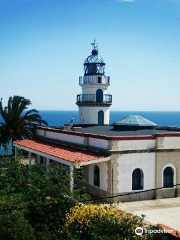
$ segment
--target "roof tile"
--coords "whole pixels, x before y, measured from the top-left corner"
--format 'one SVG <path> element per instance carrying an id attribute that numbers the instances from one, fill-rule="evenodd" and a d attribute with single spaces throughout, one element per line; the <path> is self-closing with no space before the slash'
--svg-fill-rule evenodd
<path id="1" fill-rule="evenodd" d="M 64 160 L 67 161 L 75 163 L 78 162 L 86 162 L 96 160 L 98 159 L 108 157 L 104 155 L 103 154 L 91 152 L 89 151 L 76 149 L 69 147 L 62 146 L 57 144 L 45 142 L 37 140 L 32 140 L 24 139 L 26 140 L 22 140 L 14 141 L 14 144 L 42 153 L 47 154 L 51 156 L 59 158 Z"/>

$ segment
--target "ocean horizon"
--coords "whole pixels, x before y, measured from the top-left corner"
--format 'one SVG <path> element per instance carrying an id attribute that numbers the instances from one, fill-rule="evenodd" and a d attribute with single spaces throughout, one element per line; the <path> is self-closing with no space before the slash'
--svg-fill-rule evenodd
<path id="1" fill-rule="evenodd" d="M 120 120 L 130 115 L 139 115 L 159 125 L 160 126 L 173 126 L 180 127 L 180 111 L 110 111 L 110 124 L 111 124 Z M 68 121 L 70 118 L 74 118 L 74 124 L 78 124 L 78 111 L 58 110 L 40 110 L 39 112 L 43 119 L 47 121 L 49 126 L 62 126 L 60 125 L 68 124 Z M 2 117 L 0 115 L 0 121 L 2 121 Z"/>
<path id="2" fill-rule="evenodd" d="M 117 121 L 130 115 L 139 115 L 161 126 L 175 126 L 180 127 L 180 111 L 110 111 L 110 122 L 111 124 Z M 49 126 L 59 126 L 61 125 L 68 124 L 68 121 L 70 118 L 74 118 L 74 124 L 78 124 L 78 111 L 74 111 L 62 110 L 64 111 L 58 110 L 40 110 L 39 112 L 43 119 L 47 121 Z"/>

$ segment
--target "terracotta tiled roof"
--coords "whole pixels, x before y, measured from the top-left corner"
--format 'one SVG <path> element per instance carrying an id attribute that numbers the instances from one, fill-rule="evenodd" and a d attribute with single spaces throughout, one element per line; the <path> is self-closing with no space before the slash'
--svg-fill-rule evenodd
<path id="1" fill-rule="evenodd" d="M 76 149 L 69 147 L 62 146 L 57 144 L 46 142 L 41 141 L 37 140 L 32 140 L 24 139 L 26 140 L 22 140 L 14 141 L 13 143 L 19 146 L 25 147 L 25 148 L 40 152 L 55 157 L 71 162 L 75 163 L 78 162 L 86 162 L 96 160 L 98 159 L 107 157 L 105 155 L 88 151 Z"/>
<path id="2" fill-rule="evenodd" d="M 168 231 L 169 230 L 172 232 L 168 234 L 172 235 L 178 239 L 180 238 L 180 232 L 174 229 L 163 224 L 159 224 L 160 227 L 162 227 L 162 229 Z"/>

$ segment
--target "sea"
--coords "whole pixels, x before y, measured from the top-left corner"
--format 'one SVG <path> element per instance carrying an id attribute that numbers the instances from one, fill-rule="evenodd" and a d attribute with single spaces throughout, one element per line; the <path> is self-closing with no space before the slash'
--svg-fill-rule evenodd
<path id="1" fill-rule="evenodd" d="M 110 111 L 110 122 L 111 124 L 116 122 L 130 115 L 139 115 L 159 125 L 160 126 L 175 126 L 180 127 L 180 111 Z M 78 111 L 73 111 L 43 110 L 39 111 L 39 112 L 42 118 L 47 121 L 49 126 L 61 126 L 65 124 L 68 124 L 68 120 L 71 118 L 74 118 L 74 124 L 78 124 Z M 1 115 L 0 117 L 0 122 L 3 121 Z"/>
<path id="2" fill-rule="evenodd" d="M 111 124 L 116 122 L 130 115 L 139 115 L 159 125 L 160 126 L 175 126 L 180 127 L 180 111 L 111 111 L 110 114 L 110 122 Z M 68 120 L 71 118 L 74 118 L 74 124 L 78 124 L 78 111 L 54 111 L 48 110 L 50 111 L 39 111 L 39 112 L 43 119 L 47 121 L 49 126 L 60 126 L 66 124 L 68 124 Z"/>

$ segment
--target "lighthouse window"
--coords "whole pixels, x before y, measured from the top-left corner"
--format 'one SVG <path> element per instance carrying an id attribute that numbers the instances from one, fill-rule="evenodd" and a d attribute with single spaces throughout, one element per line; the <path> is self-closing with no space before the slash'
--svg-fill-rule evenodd
<path id="1" fill-rule="evenodd" d="M 98 166 L 96 164 L 94 167 L 94 185 L 100 187 L 100 170 Z"/>
<path id="2" fill-rule="evenodd" d="M 102 78 L 100 77 L 98 77 L 98 83 L 101 83 Z"/>
<path id="3" fill-rule="evenodd" d="M 169 188 L 173 187 L 174 183 L 174 171 L 172 167 L 167 167 L 164 169 L 163 176 L 163 187 L 168 188 Z"/>
<path id="4" fill-rule="evenodd" d="M 144 175 L 142 170 L 138 168 L 134 170 L 132 174 L 132 190 L 141 190 L 143 189 Z"/>

